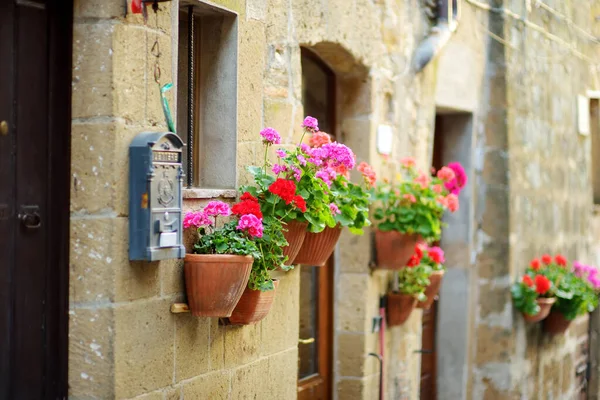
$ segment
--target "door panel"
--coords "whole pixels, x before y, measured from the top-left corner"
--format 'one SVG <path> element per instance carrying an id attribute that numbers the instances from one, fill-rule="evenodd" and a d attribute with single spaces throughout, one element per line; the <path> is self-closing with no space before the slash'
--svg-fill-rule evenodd
<path id="1" fill-rule="evenodd" d="M 68 264 L 70 133 L 71 50 L 72 30 L 72 1 L 18 1 L 2 1 L 0 11 L 0 122 L 6 120 L 9 126 L 5 134 L 0 134 L 0 399 L 61 399 L 67 396 Z"/>

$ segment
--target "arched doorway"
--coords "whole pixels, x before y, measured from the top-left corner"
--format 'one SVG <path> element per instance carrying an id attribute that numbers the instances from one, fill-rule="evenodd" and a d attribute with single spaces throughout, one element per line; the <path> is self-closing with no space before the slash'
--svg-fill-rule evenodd
<path id="1" fill-rule="evenodd" d="M 300 294 L 299 341 L 298 400 L 326 400 L 332 398 L 333 314 L 333 286 L 334 264 L 332 255 L 324 267 L 300 266 Z M 336 138 L 336 77 L 332 70 L 316 55 L 307 49 L 302 48 L 302 98 L 305 115 L 313 116 L 319 120 L 320 129 Z"/>

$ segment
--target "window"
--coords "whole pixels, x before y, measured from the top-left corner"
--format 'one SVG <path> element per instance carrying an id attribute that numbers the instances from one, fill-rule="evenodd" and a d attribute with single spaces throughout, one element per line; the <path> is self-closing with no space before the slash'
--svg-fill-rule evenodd
<path id="1" fill-rule="evenodd" d="M 237 176 L 236 154 L 237 134 L 237 15 L 222 8 L 198 2 L 189 5 L 182 1 L 179 16 L 178 64 L 177 73 L 177 132 L 188 145 L 185 157 L 187 186 L 222 189 L 235 188 Z"/>

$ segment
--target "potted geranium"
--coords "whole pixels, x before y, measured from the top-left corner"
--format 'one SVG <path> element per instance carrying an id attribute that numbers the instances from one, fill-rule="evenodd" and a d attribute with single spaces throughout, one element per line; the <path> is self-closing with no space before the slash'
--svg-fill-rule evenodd
<path id="1" fill-rule="evenodd" d="M 420 262 L 422 257 L 422 250 L 420 246 L 413 247 L 414 254 L 406 268 L 401 269 L 397 273 L 397 288 L 387 294 L 387 324 L 390 326 L 401 325 L 407 320 L 419 301 L 423 301 L 428 300 L 425 291 L 430 283 L 431 268 Z"/>
<path id="2" fill-rule="evenodd" d="M 193 254 L 186 254 L 184 266 L 187 296 L 190 309 L 193 315 L 207 317 L 229 317 L 247 285 L 253 261 L 262 257 L 254 239 L 261 236 L 264 228 L 261 219 L 251 214 L 240 215 L 218 227 L 218 217 L 227 217 L 231 215 L 231 209 L 228 204 L 218 201 L 210 201 L 202 211 L 189 212 L 185 215 L 183 223 L 184 228 L 196 228 L 197 238 L 193 246 Z"/>
<path id="3" fill-rule="evenodd" d="M 304 134 L 299 146 L 289 152 L 282 149 L 277 150 L 278 163 L 272 167 L 276 173 L 295 178 L 296 182 L 297 192 L 306 202 L 306 212 L 290 214 L 284 222 L 305 225 L 306 236 L 292 263 L 316 266 L 322 266 L 330 256 L 340 236 L 342 227 L 348 227 L 352 233 L 362 234 L 362 228 L 370 223 L 368 219 L 368 209 L 369 195 L 367 191 L 349 181 L 347 175 L 355 166 L 355 157 L 353 152 L 346 146 L 330 140 L 329 135 L 319 131 L 317 119 L 307 116 L 303 122 Z M 301 142 L 306 134 L 310 135 L 310 145 Z"/>
<path id="4" fill-rule="evenodd" d="M 514 283 L 511 289 L 512 298 L 516 308 L 522 313 L 523 317 L 526 321 L 531 323 L 538 322 L 546 318 L 549 314 L 552 306 L 556 300 L 555 293 L 556 291 L 551 280 L 543 274 L 539 273 L 540 265 L 539 260 L 535 259 L 531 262 L 529 267 L 519 281 Z"/>
<path id="5" fill-rule="evenodd" d="M 437 297 L 440 289 L 443 276 L 445 272 L 445 268 L 443 264 L 445 261 L 444 252 L 441 248 L 436 246 L 432 247 L 425 245 L 417 246 L 421 248 L 421 253 L 414 254 L 409 261 L 409 264 L 414 263 L 413 258 L 417 257 L 421 255 L 419 262 L 427 267 L 431 270 L 429 277 L 430 284 L 426 287 L 425 294 L 427 299 L 418 303 L 418 308 L 429 309 Z"/>
<path id="6" fill-rule="evenodd" d="M 598 292 L 600 285 L 597 267 L 586 265 L 576 261 L 571 268 L 566 259 L 560 255 L 553 258 L 545 254 L 542 258 L 542 265 L 539 271 L 549 277 L 557 287 L 556 294 L 557 300 L 544 323 L 544 330 L 551 334 L 565 333 L 573 320 L 577 317 L 593 311 L 598 305 Z"/>
<path id="7" fill-rule="evenodd" d="M 442 215 L 445 210 L 455 211 L 459 208 L 458 193 L 466 183 L 466 176 L 459 163 L 454 163 L 454 167 L 463 171 L 458 180 L 455 170 L 449 167 L 442 167 L 434 177 L 417 169 L 415 160 L 411 157 L 401 160 L 404 174 L 399 182 L 385 182 L 378 184 L 374 192 L 376 201 L 374 213 L 374 218 L 378 221 L 375 237 L 378 268 L 395 269 L 403 268 L 412 254 L 415 244 L 422 241 L 430 243 L 440 239 L 442 228 Z"/>

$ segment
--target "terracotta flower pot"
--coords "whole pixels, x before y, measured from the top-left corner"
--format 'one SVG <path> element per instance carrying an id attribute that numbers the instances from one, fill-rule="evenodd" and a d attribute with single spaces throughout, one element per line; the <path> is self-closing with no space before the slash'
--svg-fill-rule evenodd
<path id="1" fill-rule="evenodd" d="M 409 235 L 401 233 L 397 231 L 383 231 L 375 230 L 375 239 L 377 262 L 377 268 L 382 269 L 400 269 L 404 267 L 414 253 L 415 247 L 420 240 L 418 235 Z"/>
<path id="2" fill-rule="evenodd" d="M 388 293 L 387 298 L 387 326 L 395 326 L 403 324 L 409 317 L 417 303 L 417 299 L 410 295 L 398 293 Z"/>
<path id="3" fill-rule="evenodd" d="M 270 310 L 274 300 L 279 281 L 273 279 L 274 289 L 269 291 L 252 290 L 246 287 L 240 299 L 228 320 L 229 324 L 236 325 L 245 325 L 254 324 L 264 319 Z"/>
<path id="4" fill-rule="evenodd" d="M 431 307 L 437 296 L 441 287 L 442 279 L 444 275 L 445 271 L 441 270 L 442 271 L 433 271 L 429 278 L 430 282 L 429 286 L 425 289 L 425 295 L 427 296 L 427 300 L 418 303 L 417 308 L 428 309 Z"/>
<path id="5" fill-rule="evenodd" d="M 229 317 L 243 293 L 248 281 L 252 265 L 254 260 L 252 256 L 226 255 L 206 255 L 188 254 L 185 258 L 184 269 L 188 304 L 193 315 L 203 317 Z"/>
<path id="6" fill-rule="evenodd" d="M 292 265 L 297 255 L 301 248 L 306 236 L 308 223 L 306 222 L 302 223 L 294 221 L 287 222 L 286 230 L 284 230 L 283 234 L 289 245 L 283 248 L 283 252 L 284 256 L 288 256 L 288 259 L 285 263 L 285 265 Z"/>
<path id="7" fill-rule="evenodd" d="M 544 321 L 544 330 L 551 335 L 560 334 L 564 333 L 569 327 L 572 321 L 566 319 L 563 314 L 557 311 L 552 310 Z"/>
<path id="8" fill-rule="evenodd" d="M 538 298 L 536 303 L 540 306 L 540 311 L 534 315 L 528 315 L 523 312 L 523 317 L 527 322 L 532 323 L 538 322 L 544 320 L 549 314 L 551 310 L 552 305 L 556 302 L 556 298 L 555 297 L 551 298 Z"/>
<path id="9" fill-rule="evenodd" d="M 307 232 L 302 246 L 294 261 L 294 264 L 298 264 L 312 266 L 323 266 L 332 253 L 339 238 L 341 233 L 341 228 L 339 225 L 333 228 L 326 227 L 322 232 L 316 233 Z"/>

